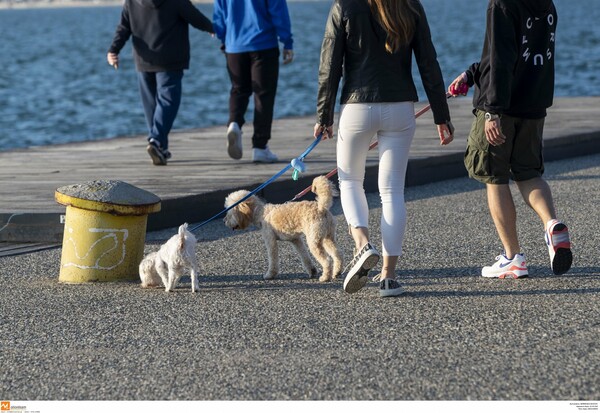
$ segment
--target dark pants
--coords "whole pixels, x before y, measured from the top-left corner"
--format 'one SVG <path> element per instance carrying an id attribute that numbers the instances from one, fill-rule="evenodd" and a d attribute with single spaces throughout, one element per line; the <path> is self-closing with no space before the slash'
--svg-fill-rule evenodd
<path id="1" fill-rule="evenodd" d="M 168 149 L 168 136 L 177 115 L 181 100 L 183 70 L 178 71 L 160 72 L 138 72 L 138 82 L 143 106 L 149 132 L 148 140 L 153 139 L 157 140 L 163 149 Z"/>
<path id="2" fill-rule="evenodd" d="M 232 84 L 229 102 L 229 123 L 236 122 L 241 127 L 245 122 L 244 116 L 248 106 L 250 97 L 254 92 L 254 134 L 252 138 L 253 148 L 264 149 L 271 136 L 271 130 L 278 77 L 279 65 L 279 48 L 274 48 L 255 52 L 233 53 L 227 53 L 227 67 Z"/>

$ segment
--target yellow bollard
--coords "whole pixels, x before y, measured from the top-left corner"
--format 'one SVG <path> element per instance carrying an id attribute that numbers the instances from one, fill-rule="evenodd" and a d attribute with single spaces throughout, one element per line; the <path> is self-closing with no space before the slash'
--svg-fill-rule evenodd
<path id="1" fill-rule="evenodd" d="M 58 188 L 55 193 L 55 199 L 59 203 L 67 206 L 64 231 L 59 282 L 70 283 L 80 283 L 98 281 L 121 281 L 139 279 L 138 267 L 143 257 L 148 213 L 160 211 L 160 198 L 151 193 L 121 181 L 100 180 Z"/>

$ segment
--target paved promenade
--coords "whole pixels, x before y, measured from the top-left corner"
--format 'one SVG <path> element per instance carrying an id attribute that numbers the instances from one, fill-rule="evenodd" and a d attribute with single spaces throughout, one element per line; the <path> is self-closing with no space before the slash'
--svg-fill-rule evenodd
<path id="1" fill-rule="evenodd" d="M 121 180 L 154 193 L 162 199 L 162 211 L 149 217 L 149 231 L 177 226 L 183 222 L 201 222 L 222 210 L 225 195 L 235 189 L 254 188 L 283 168 L 289 160 L 300 155 L 312 142 L 313 117 L 275 120 L 271 148 L 282 160 L 281 164 L 259 165 L 251 163 L 251 123 L 244 128 L 244 157 L 240 162 L 229 159 L 225 149 L 225 126 L 175 132 L 171 137 L 173 158 L 167 167 L 153 167 L 145 150 L 144 136 L 125 137 L 114 139 L 16 150 L 0 153 L 0 241 L 61 242 L 63 226 L 60 219 L 66 208 L 54 201 L 54 193 L 57 187 L 101 179 Z M 447 147 L 440 147 L 430 111 L 419 117 L 417 132 L 412 148 L 407 177 L 407 186 L 465 176 L 462 157 L 472 119 L 470 98 L 451 98 L 449 102 L 456 131 L 456 141 Z M 600 152 L 600 97 L 584 98 L 558 98 L 547 119 L 545 157 L 549 160 Z M 299 182 L 291 181 L 291 171 L 263 191 L 261 195 L 273 202 L 287 201 L 308 185 L 314 176 L 326 173 L 335 167 L 335 142 L 325 141 L 319 144 L 306 159 L 308 171 Z M 376 151 L 372 151 L 366 183 L 368 191 L 376 190 Z M 426 104 L 417 102 L 415 112 Z"/>

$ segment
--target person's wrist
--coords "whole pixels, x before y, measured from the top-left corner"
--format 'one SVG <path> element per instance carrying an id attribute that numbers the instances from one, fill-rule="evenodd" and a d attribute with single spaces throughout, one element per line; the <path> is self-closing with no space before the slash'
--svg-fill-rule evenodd
<path id="1" fill-rule="evenodd" d="M 484 116 L 486 121 L 495 121 L 500 119 L 501 115 L 493 113 L 487 112 L 486 112 Z"/>

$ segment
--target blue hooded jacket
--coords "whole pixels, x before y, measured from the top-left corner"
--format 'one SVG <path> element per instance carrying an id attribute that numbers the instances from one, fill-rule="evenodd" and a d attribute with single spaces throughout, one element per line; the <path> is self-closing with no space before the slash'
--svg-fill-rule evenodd
<path id="1" fill-rule="evenodd" d="M 213 14 L 213 24 L 216 35 L 224 45 L 226 53 L 242 53 L 269 49 L 278 47 L 278 38 L 283 45 L 284 49 L 293 50 L 293 42 L 291 30 L 291 24 L 287 5 L 285 0 L 215 0 Z"/>

